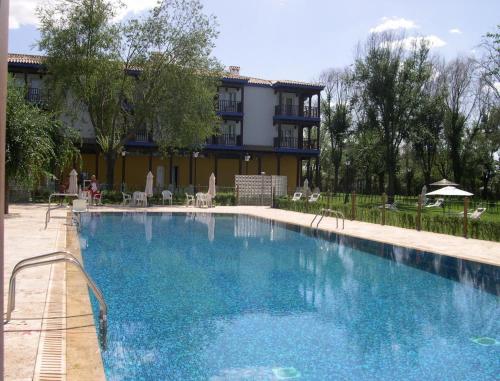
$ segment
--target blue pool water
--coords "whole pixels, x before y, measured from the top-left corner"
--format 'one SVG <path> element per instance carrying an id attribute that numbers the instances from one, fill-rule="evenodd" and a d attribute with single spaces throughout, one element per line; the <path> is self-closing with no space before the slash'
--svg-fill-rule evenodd
<path id="1" fill-rule="evenodd" d="M 84 265 L 103 292 L 109 307 L 108 349 L 102 354 L 108 380 L 432 380 L 492 380 L 500 378 L 500 298 L 496 295 L 398 261 L 410 255 L 407 249 L 389 248 L 392 260 L 363 251 L 378 249 L 341 236 L 328 239 L 316 238 L 299 229 L 244 216 L 213 216 L 205 214 L 102 214 L 85 214 L 80 235 Z M 496 344 L 490 340 L 476 340 L 484 337 L 497 340 Z"/>

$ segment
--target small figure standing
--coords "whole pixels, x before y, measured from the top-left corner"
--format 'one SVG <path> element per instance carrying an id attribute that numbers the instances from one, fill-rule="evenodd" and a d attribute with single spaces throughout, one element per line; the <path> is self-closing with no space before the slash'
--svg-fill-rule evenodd
<path id="1" fill-rule="evenodd" d="M 92 200 L 96 200 L 94 201 L 100 200 L 101 196 L 99 188 L 99 184 L 97 180 L 95 175 L 92 175 L 91 177 L 91 181 L 88 188 L 91 194 Z"/>

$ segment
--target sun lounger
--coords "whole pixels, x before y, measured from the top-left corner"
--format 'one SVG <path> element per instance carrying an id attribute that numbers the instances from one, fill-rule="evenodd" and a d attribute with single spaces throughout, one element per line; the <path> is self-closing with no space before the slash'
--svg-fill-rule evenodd
<path id="1" fill-rule="evenodd" d="M 443 207 L 444 199 L 440 198 L 439 198 L 432 204 L 427 205 L 424 207 L 429 208 Z"/>
<path id="2" fill-rule="evenodd" d="M 292 198 L 292 201 L 299 201 L 302 197 L 302 193 L 300 192 L 295 192 Z"/>
<path id="3" fill-rule="evenodd" d="M 480 208 L 478 208 L 472 212 L 467 213 L 468 218 L 472 219 L 473 220 L 479 220 L 481 216 L 486 210 L 486 208 L 478 207 Z M 457 215 L 459 215 L 459 217 L 463 217 L 465 213 L 461 212 Z"/>
<path id="4" fill-rule="evenodd" d="M 313 203 L 317 202 L 320 196 L 320 194 L 318 191 L 316 194 L 316 192 L 312 194 L 311 195 L 308 200 L 309 203 Z"/>

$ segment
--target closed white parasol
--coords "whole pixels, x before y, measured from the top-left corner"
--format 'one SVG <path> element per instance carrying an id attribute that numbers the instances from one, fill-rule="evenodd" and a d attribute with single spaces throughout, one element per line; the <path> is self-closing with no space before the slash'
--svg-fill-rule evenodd
<path id="1" fill-rule="evenodd" d="M 215 173 L 212 173 L 209 178 L 209 182 L 208 193 L 212 198 L 213 199 L 216 195 L 216 178 L 214 174 Z"/>
<path id="2" fill-rule="evenodd" d="M 147 175 L 145 191 L 146 195 L 149 197 L 153 196 L 153 177 L 154 177 L 151 171 L 149 171 Z"/>
<path id="3" fill-rule="evenodd" d="M 75 169 L 74 169 L 70 172 L 69 179 L 69 184 L 68 188 L 67 193 L 74 194 L 78 194 L 77 173 Z"/>

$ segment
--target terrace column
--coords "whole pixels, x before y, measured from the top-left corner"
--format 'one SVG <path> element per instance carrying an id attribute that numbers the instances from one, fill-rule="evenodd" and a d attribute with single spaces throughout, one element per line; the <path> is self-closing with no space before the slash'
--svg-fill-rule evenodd
<path id="1" fill-rule="evenodd" d="M 278 153 L 277 158 L 277 175 L 279 176 L 281 172 L 281 157 Z"/>
<path id="2" fill-rule="evenodd" d="M 315 185 L 318 187 L 320 187 L 321 183 L 321 176 L 320 157 L 318 157 L 320 156 L 316 157 L 316 176 Z"/>
<path id="3" fill-rule="evenodd" d="M 321 115 L 320 108 L 321 100 L 321 96 L 319 92 L 317 95 L 317 103 L 318 113 L 318 117 L 322 116 Z"/>
<path id="4" fill-rule="evenodd" d="M 173 184 L 172 173 L 172 163 L 173 165 L 172 160 L 173 162 L 172 154 L 170 154 L 169 157 L 169 185 L 172 184 Z"/>
<path id="5" fill-rule="evenodd" d="M 302 163 L 302 159 L 299 157 L 297 157 L 296 175 L 296 185 L 297 187 L 300 186 L 301 182 Z"/>
<path id="6" fill-rule="evenodd" d="M 95 175 L 97 179 L 99 176 L 99 152 L 97 148 L 96 147 L 95 160 Z"/>
<path id="7" fill-rule="evenodd" d="M 276 147 L 281 147 L 282 137 L 282 126 L 280 121 L 278 124 L 278 141 Z"/>
<path id="8" fill-rule="evenodd" d="M 218 174 L 217 172 L 218 162 L 218 158 L 216 154 L 214 154 L 214 174 L 217 179 Z"/>
<path id="9" fill-rule="evenodd" d="M 193 181 L 192 177 L 193 157 L 191 153 L 189 156 L 190 157 L 189 162 L 189 185 L 191 185 L 193 184 L 192 179 Z"/>
<path id="10" fill-rule="evenodd" d="M 320 147 L 320 124 L 318 124 L 317 129 L 317 148 L 319 151 Z"/>

